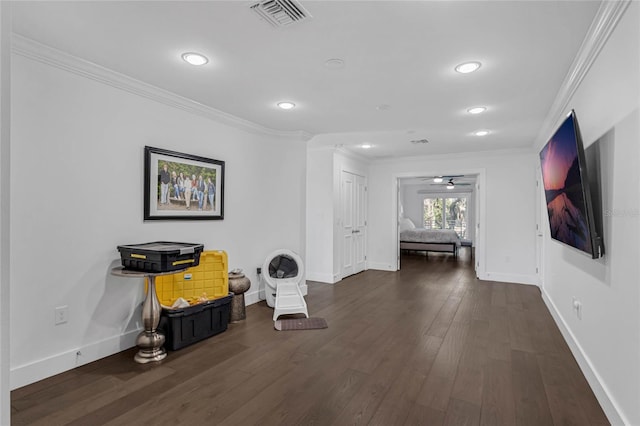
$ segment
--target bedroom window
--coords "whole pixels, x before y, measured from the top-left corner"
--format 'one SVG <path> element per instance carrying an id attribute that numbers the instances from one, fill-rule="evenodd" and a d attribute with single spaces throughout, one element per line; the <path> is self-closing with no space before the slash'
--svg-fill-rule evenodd
<path id="1" fill-rule="evenodd" d="M 461 239 L 467 239 L 467 207 L 468 201 L 467 197 L 453 197 L 449 198 L 425 198 L 423 206 L 423 227 L 429 229 L 452 229 L 456 231 Z"/>

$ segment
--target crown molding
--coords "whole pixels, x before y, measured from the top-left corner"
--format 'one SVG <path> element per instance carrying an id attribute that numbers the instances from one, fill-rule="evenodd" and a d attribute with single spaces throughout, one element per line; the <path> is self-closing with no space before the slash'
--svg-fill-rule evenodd
<path id="1" fill-rule="evenodd" d="M 328 152 L 341 155 L 348 158 L 364 163 L 368 165 L 372 163 L 371 159 L 357 153 L 352 152 L 347 149 L 341 144 L 335 144 L 331 145 L 319 145 L 313 146 L 307 145 L 307 152 Z"/>
<path id="2" fill-rule="evenodd" d="M 379 159 L 371 162 L 375 165 L 392 165 L 398 163 L 406 164 L 409 163 L 419 163 L 427 161 L 443 160 L 466 159 L 470 157 L 479 159 L 484 158 L 509 157 L 519 156 L 535 158 L 534 155 L 537 153 L 530 147 L 518 148 L 494 150 L 457 152 L 441 154 L 396 157 Z"/>
<path id="3" fill-rule="evenodd" d="M 321 145 L 313 146 L 309 144 L 307 144 L 307 151 L 310 152 L 319 152 L 326 151 L 333 152 L 337 149 L 335 145 Z"/>
<path id="4" fill-rule="evenodd" d="M 157 102 L 175 108 L 242 130 L 257 134 L 308 141 L 314 136 L 306 131 L 282 131 L 266 127 L 205 105 L 161 88 L 152 85 L 75 56 L 15 33 L 12 33 L 12 52 L 18 55 L 92 80 Z"/>
<path id="5" fill-rule="evenodd" d="M 541 146 L 555 128 L 568 111 L 568 104 L 595 61 L 632 0 L 625 0 L 607 1 L 601 1 L 600 6 L 589 28 L 581 46 L 566 76 L 533 144 L 534 149 Z"/>
<path id="6" fill-rule="evenodd" d="M 334 152 L 340 154 L 345 157 L 358 161 L 368 165 L 372 162 L 372 160 L 364 156 L 354 152 L 347 150 L 344 146 L 340 145 L 336 145 L 334 148 Z"/>

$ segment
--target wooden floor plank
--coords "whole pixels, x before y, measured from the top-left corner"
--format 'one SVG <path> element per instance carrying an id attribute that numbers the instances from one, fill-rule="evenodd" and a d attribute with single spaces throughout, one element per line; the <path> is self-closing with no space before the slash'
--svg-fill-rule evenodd
<path id="1" fill-rule="evenodd" d="M 443 411 L 437 410 L 430 407 L 425 407 L 417 403 L 413 405 L 403 425 L 412 426 L 422 426 L 426 425 L 433 426 L 440 426 L 444 424 L 445 417 L 446 413 Z"/>
<path id="2" fill-rule="evenodd" d="M 377 425 L 402 424 L 415 404 L 417 396 L 425 381 L 442 343 L 442 338 L 428 336 L 423 342 L 407 349 L 411 354 L 404 366 L 398 372 L 395 379 L 382 400 L 369 424 Z"/>
<path id="3" fill-rule="evenodd" d="M 552 418 L 547 396 L 537 360 L 537 356 L 528 352 L 518 351 L 514 350 L 512 354 L 512 370 L 514 397 L 516 412 L 516 423 L 520 425 L 541 426 L 554 424 Z"/>
<path id="4" fill-rule="evenodd" d="M 68 424 L 77 419 L 91 414 L 95 411 L 121 398 L 125 398 L 132 393 L 150 386 L 155 386 L 160 380 L 170 376 L 176 374 L 175 370 L 167 368 L 157 368 L 152 371 L 141 375 L 125 383 L 120 382 L 114 387 L 98 392 L 94 382 L 89 392 L 83 388 L 78 389 L 77 392 L 85 392 L 85 398 L 81 406 L 70 406 L 66 404 L 59 404 L 59 410 L 31 424 L 41 426 L 63 425 Z"/>
<path id="5" fill-rule="evenodd" d="M 207 370 L 216 368 L 209 360 L 213 358 L 222 361 L 239 353 L 246 349 L 243 345 L 224 345 L 208 346 L 200 345 L 200 351 L 191 348 L 183 353 L 167 359 L 160 365 L 171 366 L 179 366 L 179 372 L 159 380 L 153 384 L 137 390 L 68 423 L 72 425 L 102 425 L 146 403 L 149 399 L 158 398 L 172 401 L 174 388 L 193 376 L 200 375 Z M 209 350 L 202 350 L 205 346 Z"/>
<path id="6" fill-rule="evenodd" d="M 506 284 L 502 283 L 493 283 L 493 285 L 490 285 L 491 291 L 491 307 L 506 307 L 507 305 Z"/>
<path id="7" fill-rule="evenodd" d="M 118 425 L 139 424 L 156 425 L 173 422 L 177 411 L 182 413 L 181 420 L 186 421 L 193 419 L 203 419 L 213 415 L 212 408 L 216 406 L 211 403 L 220 399 L 229 392 L 248 381 L 251 377 L 248 373 L 235 370 L 225 370 L 221 372 L 209 372 L 193 377 L 161 394 L 149 398 L 134 410 L 127 411 L 121 415 L 105 423 L 107 425 Z M 139 417 L 141 412 L 147 413 L 143 418 Z M 203 387 L 202 383 L 210 383 Z"/>
<path id="8" fill-rule="evenodd" d="M 323 425 L 330 424 L 337 421 L 340 414 L 351 400 L 360 390 L 369 375 L 356 370 L 347 369 L 332 386 L 328 388 L 326 393 L 316 395 L 316 402 L 308 409 L 306 414 L 300 420 L 300 425 Z"/>
<path id="9" fill-rule="evenodd" d="M 511 362 L 502 360 L 488 359 L 487 362 L 484 375 L 480 424 L 483 426 L 508 426 L 516 424 L 515 409 L 515 402 L 513 398 L 513 382 L 511 372 Z"/>
<path id="10" fill-rule="evenodd" d="M 427 378 L 418 396 L 417 402 L 425 406 L 431 407 L 437 410 L 445 411 L 448 405 L 457 372 L 459 362 L 468 334 L 469 325 L 466 323 L 453 323 L 450 327 L 446 335 Z"/>
<path id="11" fill-rule="evenodd" d="M 461 302 L 462 298 L 455 296 L 451 296 L 446 301 L 443 306 L 439 309 L 438 313 L 427 332 L 428 335 L 436 337 L 444 337 L 448 330 Z"/>
<path id="12" fill-rule="evenodd" d="M 173 353 L 160 363 L 140 365 L 133 362 L 134 348 L 11 392 L 12 425 L 174 425 L 178 424 L 307 425 L 479 425 L 609 424 L 605 416 L 535 287 L 476 280 L 468 250 L 462 250 L 458 260 L 447 254 L 403 255 L 401 272 L 366 271 L 332 285 L 308 282 L 307 302 L 311 315 L 327 319 L 328 329 L 280 332 L 273 328 L 273 311 L 264 301 L 247 307 L 247 320 L 229 325 L 226 332 Z"/>
<path id="13" fill-rule="evenodd" d="M 469 402 L 455 399 L 452 399 L 447 410 L 443 424 L 453 426 L 475 426 L 479 424 L 480 414 L 480 407 Z"/>
<path id="14" fill-rule="evenodd" d="M 511 357 L 511 343 L 509 331 L 509 325 L 508 308 L 504 305 L 496 305 L 492 304 L 489 322 L 489 329 L 487 339 L 487 356 L 492 359 L 510 361 Z"/>
<path id="15" fill-rule="evenodd" d="M 521 351 L 532 353 L 535 353 L 534 342 L 532 342 L 531 330 L 526 318 L 524 311 L 513 306 L 508 306 L 507 312 L 510 346 L 512 350 Z"/>
<path id="16" fill-rule="evenodd" d="M 452 398 L 468 402 L 480 406 L 482 401 L 484 378 L 483 378 L 488 357 L 487 354 L 487 337 L 489 329 L 489 323 L 481 320 L 474 320 L 471 324 L 469 330 L 469 335 L 459 361 L 451 394 Z"/>
<path id="17" fill-rule="evenodd" d="M 567 386 L 574 387 L 570 375 L 570 368 L 567 364 L 568 360 L 555 354 L 544 353 L 537 357 L 548 401 L 551 414 L 555 424 L 570 425 L 587 425 L 592 423 L 586 412 L 581 407 L 580 400 L 580 396 L 578 392 L 566 392 Z"/>
<path id="18" fill-rule="evenodd" d="M 382 348 L 380 361 L 371 372 L 358 393 L 349 402 L 340 414 L 336 424 L 341 424 L 345 421 L 349 424 L 369 424 L 390 389 L 390 384 L 397 380 L 399 371 L 412 360 L 412 352 L 406 347 L 400 350 L 403 337 L 408 334 L 407 330 L 396 330 L 395 334 L 388 336 L 389 343 Z M 396 423 L 405 417 L 406 413 L 397 413 L 397 417 L 393 418 L 390 424 Z"/>

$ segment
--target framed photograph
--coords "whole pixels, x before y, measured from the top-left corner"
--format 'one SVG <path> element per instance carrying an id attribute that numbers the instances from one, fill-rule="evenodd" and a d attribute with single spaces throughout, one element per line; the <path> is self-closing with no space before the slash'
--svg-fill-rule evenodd
<path id="1" fill-rule="evenodd" d="M 217 160 L 146 146 L 144 158 L 144 220 L 222 220 L 224 216 L 224 179 L 225 162 Z"/>

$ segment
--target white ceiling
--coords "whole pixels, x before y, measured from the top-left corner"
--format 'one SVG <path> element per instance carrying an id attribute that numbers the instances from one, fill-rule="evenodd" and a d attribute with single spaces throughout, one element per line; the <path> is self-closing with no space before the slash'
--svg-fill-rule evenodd
<path id="1" fill-rule="evenodd" d="M 370 158 L 530 147 L 537 135 L 601 2 L 594 1 L 301 1 L 313 18 L 284 28 L 273 28 L 250 10 L 253 1 L 33 2 L 15 2 L 13 12 L 15 33 L 265 127 L 280 131 L 303 131 L 313 134 L 343 134 L 317 138 L 319 143 L 340 143 L 351 149 L 366 141 L 375 146 L 361 154 Z M 199 51 L 210 58 L 209 64 L 198 68 L 185 64 L 179 56 L 186 51 Z M 472 59 L 483 63 L 478 72 L 465 75 L 454 72 L 455 65 Z M 346 61 L 342 69 L 329 69 L 324 62 L 335 57 Z M 279 110 L 275 103 L 289 99 L 298 106 L 290 111 Z M 465 110 L 478 104 L 489 108 L 484 114 L 470 116 Z M 477 129 L 489 129 L 492 133 L 484 138 L 471 135 Z M 413 144 L 409 141 L 426 138 L 429 144 Z M 389 105 L 390 109 L 378 110 L 378 105 Z"/>

